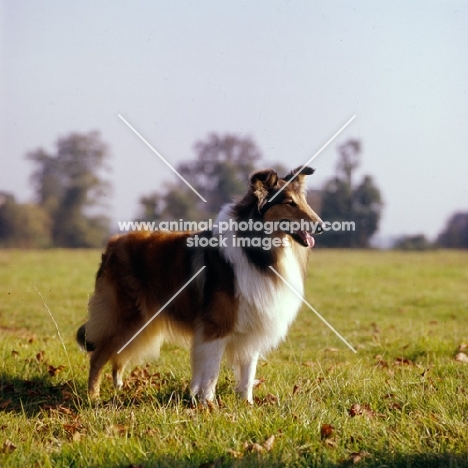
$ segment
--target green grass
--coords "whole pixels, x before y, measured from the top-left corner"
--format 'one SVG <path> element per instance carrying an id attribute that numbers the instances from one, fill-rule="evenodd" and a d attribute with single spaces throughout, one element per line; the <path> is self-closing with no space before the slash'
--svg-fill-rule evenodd
<path id="1" fill-rule="evenodd" d="M 213 408 L 191 408 L 188 390 L 190 375 L 188 351 L 166 345 L 158 362 L 136 366 L 132 375 L 128 375 L 124 391 L 115 395 L 108 375 L 103 381 L 102 402 L 92 405 L 86 397 L 87 356 L 76 348 L 74 332 L 85 321 L 88 295 L 92 292 L 94 277 L 100 258 L 98 251 L 0 251 L 0 467 L 36 466 L 81 467 L 174 466 L 328 466 L 435 466 L 468 466 L 468 365 L 453 360 L 459 345 L 468 340 L 468 252 L 438 251 L 419 253 L 314 250 L 311 258 L 306 297 L 341 334 L 359 350 L 354 355 L 310 310 L 303 308 L 286 341 L 259 365 L 257 376 L 265 381 L 256 390 L 256 406 L 249 407 L 234 396 L 230 370 L 223 368 L 218 387 L 220 405 Z M 276 436 L 272 450 L 259 452 L 250 449 L 254 443 L 263 444 L 272 435 Z M 67 350 L 62 345 L 54 323 L 37 291 L 41 294 L 56 321 Z M 350 415 L 351 408 L 361 404 L 361 414 Z M 321 428 L 330 425 L 328 437 L 321 438 Z M 6 439 L 17 447 L 8 449 Z"/>

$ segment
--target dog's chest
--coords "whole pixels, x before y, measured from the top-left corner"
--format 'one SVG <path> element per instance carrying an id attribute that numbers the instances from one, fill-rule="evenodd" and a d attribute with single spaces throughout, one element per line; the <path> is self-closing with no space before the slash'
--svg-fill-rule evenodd
<path id="1" fill-rule="evenodd" d="M 284 254 L 275 269 L 284 277 L 288 284 L 271 272 L 267 274 L 258 270 L 255 266 L 250 264 L 244 256 L 234 265 L 236 281 L 236 293 L 239 303 L 236 328 L 238 332 L 247 332 L 251 330 L 263 330 L 274 335 L 282 335 L 278 338 L 283 338 L 288 328 L 296 316 L 301 304 L 301 298 L 303 294 L 303 278 L 300 266 L 291 249 L 285 249 Z"/>

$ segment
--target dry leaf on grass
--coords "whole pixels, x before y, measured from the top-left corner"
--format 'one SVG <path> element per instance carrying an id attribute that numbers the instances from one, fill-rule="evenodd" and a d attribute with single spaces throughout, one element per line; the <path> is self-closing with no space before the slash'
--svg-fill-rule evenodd
<path id="1" fill-rule="evenodd" d="M 42 362 L 44 358 L 45 352 L 46 351 L 42 350 L 40 352 L 36 354 L 36 359 L 38 362 Z"/>
<path id="2" fill-rule="evenodd" d="M 243 456 L 242 452 L 237 451 L 232 449 L 228 449 L 227 452 L 229 454 L 234 458 L 239 459 L 243 457 Z"/>
<path id="3" fill-rule="evenodd" d="M 412 361 L 406 358 L 400 357 L 402 358 L 396 358 L 394 362 L 395 365 L 410 365 L 414 364 Z"/>
<path id="4" fill-rule="evenodd" d="M 458 348 L 458 352 L 462 351 L 466 349 L 468 349 L 468 343 L 466 343 L 462 342 L 459 346 Z"/>
<path id="5" fill-rule="evenodd" d="M 254 383 L 253 388 L 257 388 L 259 387 L 266 382 L 266 379 L 264 377 L 260 377 L 260 378 L 254 380 Z"/>
<path id="6" fill-rule="evenodd" d="M 376 413 L 371 409 L 370 405 L 366 404 L 362 404 L 356 403 L 352 405 L 348 411 L 351 417 L 359 416 L 360 415 L 364 415 L 368 417 L 372 417 L 376 416 Z"/>
<path id="7" fill-rule="evenodd" d="M 273 435 L 266 439 L 262 445 L 258 443 L 254 442 L 255 443 L 244 442 L 243 447 L 244 450 L 248 452 L 252 452 L 261 453 L 272 450 L 274 445 L 275 440 L 275 436 Z"/>
<path id="8" fill-rule="evenodd" d="M 73 410 L 65 406 L 58 404 L 53 405 L 45 404 L 41 406 L 41 409 L 46 410 L 53 412 L 56 411 L 56 412 L 65 414 L 70 415 L 74 414 Z"/>
<path id="9" fill-rule="evenodd" d="M 468 362 L 468 356 L 466 354 L 462 352 L 458 352 L 455 356 L 455 361 L 461 362 L 465 362 L 464 363 Z"/>
<path id="10" fill-rule="evenodd" d="M 264 449 L 267 451 L 271 451 L 274 445 L 275 439 L 275 435 L 271 435 L 268 439 L 267 438 L 263 444 Z"/>
<path id="11" fill-rule="evenodd" d="M 2 449 L 2 453 L 7 454 L 9 454 L 13 452 L 17 448 L 15 444 L 9 440 L 7 438 L 3 444 Z"/>
<path id="12" fill-rule="evenodd" d="M 292 394 L 295 395 L 300 391 L 301 387 L 300 385 L 296 384 L 295 384 L 293 388 Z"/>
<path id="13" fill-rule="evenodd" d="M 320 431 L 321 439 L 327 439 L 331 438 L 334 432 L 335 427 L 333 425 L 329 424 L 322 424 Z"/>
<path id="14" fill-rule="evenodd" d="M 337 443 L 334 439 L 325 439 L 324 442 L 325 445 L 331 448 L 336 448 L 338 444 Z"/>
<path id="15" fill-rule="evenodd" d="M 254 401 L 256 405 L 261 406 L 259 405 L 272 404 L 277 404 L 279 401 L 279 397 L 274 395 L 270 393 L 269 393 L 263 398 L 255 396 L 254 397 Z"/>
<path id="16" fill-rule="evenodd" d="M 119 424 L 112 424 L 109 428 L 109 432 L 114 435 L 118 435 L 121 436 L 126 434 L 128 429 L 125 425 Z"/>
<path id="17" fill-rule="evenodd" d="M 64 365 L 61 365 L 57 367 L 52 366 L 54 365 L 49 365 L 48 367 L 48 371 L 49 375 L 53 377 L 55 376 L 62 371 L 65 367 Z"/>
<path id="18" fill-rule="evenodd" d="M 358 463 L 363 459 L 370 455 L 366 452 L 363 451 L 359 452 L 355 452 L 351 453 L 348 461 L 353 464 L 357 464 Z"/>
<path id="19" fill-rule="evenodd" d="M 251 443 L 253 444 L 249 444 L 245 445 L 244 443 L 244 447 L 246 451 L 251 452 L 261 453 L 265 451 L 264 447 L 261 445 L 257 443 Z"/>

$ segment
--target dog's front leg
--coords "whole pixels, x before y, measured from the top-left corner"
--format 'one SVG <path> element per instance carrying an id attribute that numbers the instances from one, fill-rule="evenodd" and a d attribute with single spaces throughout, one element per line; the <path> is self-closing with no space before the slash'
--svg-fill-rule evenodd
<path id="1" fill-rule="evenodd" d="M 202 402 L 210 401 L 214 400 L 217 381 L 219 375 L 220 365 L 226 345 L 226 341 L 224 338 L 205 341 L 200 333 L 195 336 L 191 354 L 192 372 L 191 392 L 193 396 L 198 396 Z"/>
<path id="2" fill-rule="evenodd" d="M 253 388 L 255 381 L 255 377 L 257 364 L 259 355 L 257 352 L 252 355 L 239 358 L 236 364 L 236 376 L 237 382 L 236 391 L 242 398 L 246 399 L 249 403 L 253 404 Z"/>

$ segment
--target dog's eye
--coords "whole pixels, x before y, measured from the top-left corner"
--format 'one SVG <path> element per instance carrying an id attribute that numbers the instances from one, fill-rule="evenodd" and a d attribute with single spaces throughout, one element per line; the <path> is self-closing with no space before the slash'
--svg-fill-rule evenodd
<path id="1" fill-rule="evenodd" d="M 284 203 L 290 205 L 292 207 L 296 207 L 297 205 L 298 204 L 291 199 L 286 199 L 285 198 Z"/>

